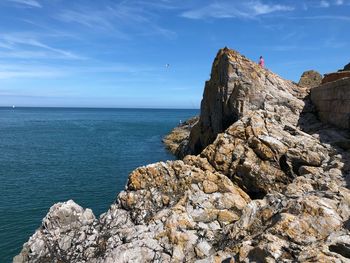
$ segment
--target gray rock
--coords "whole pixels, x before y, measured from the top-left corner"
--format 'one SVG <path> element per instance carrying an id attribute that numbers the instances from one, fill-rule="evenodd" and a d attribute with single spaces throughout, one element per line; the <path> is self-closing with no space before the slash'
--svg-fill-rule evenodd
<path id="1" fill-rule="evenodd" d="M 198 156 L 188 155 L 182 160 L 157 163 L 138 168 L 130 174 L 127 185 L 107 212 L 96 219 L 90 209 L 84 209 L 72 201 L 56 204 L 51 207 L 41 226 L 23 247 L 21 253 L 14 258 L 14 262 L 91 262 L 95 263 L 110 262 L 236 262 L 295 262 L 349 262 L 350 171 L 349 167 L 350 153 L 336 144 L 348 138 L 348 133 L 320 123 L 312 110 L 305 112 L 304 108 L 309 102 L 307 96 L 308 90 L 281 78 L 269 71 L 261 68 L 236 52 L 226 49 L 220 51 L 214 62 L 211 78 L 206 84 L 199 123 L 192 128 L 190 141 L 195 150 L 202 150 Z"/>
<path id="2" fill-rule="evenodd" d="M 322 82 L 322 76 L 319 72 L 312 70 L 311 70 L 303 72 L 298 84 L 301 86 L 303 86 L 309 88 L 313 88 L 319 86 Z"/>

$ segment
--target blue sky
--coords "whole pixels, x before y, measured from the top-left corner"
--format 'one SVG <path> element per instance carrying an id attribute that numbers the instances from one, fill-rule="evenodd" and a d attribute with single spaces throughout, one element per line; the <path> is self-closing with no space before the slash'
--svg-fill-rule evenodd
<path id="1" fill-rule="evenodd" d="M 189 108 L 199 108 L 205 82 L 209 77 L 212 62 L 219 48 L 226 46 L 237 50 L 252 60 L 257 60 L 261 54 L 265 57 L 266 67 L 286 78 L 297 81 L 302 72 L 309 69 L 317 69 L 321 74 L 335 71 L 350 62 L 350 0 L 275 1 L 255 0 L 236 1 L 178 0 L 136 0 L 130 1 L 92 0 L 0 0 L 0 106 L 16 105 L 23 106 L 126 107 Z"/>

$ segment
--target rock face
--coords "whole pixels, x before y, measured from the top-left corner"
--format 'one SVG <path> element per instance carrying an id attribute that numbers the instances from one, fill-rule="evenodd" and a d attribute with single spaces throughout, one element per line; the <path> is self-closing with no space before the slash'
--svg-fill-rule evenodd
<path id="1" fill-rule="evenodd" d="M 187 152 L 197 154 L 199 153 L 216 138 L 217 134 L 222 132 L 226 129 L 233 123 L 250 111 L 261 109 L 269 110 L 281 108 L 281 117 L 291 116 L 295 115 L 293 111 L 300 111 L 304 105 L 298 98 L 298 96 L 304 96 L 305 91 L 295 85 L 290 81 L 283 80 L 275 74 L 259 66 L 238 53 L 238 52 L 225 48 L 219 51 L 213 63 L 210 80 L 206 82 L 201 107 L 200 119 L 191 131 Z"/>
<path id="2" fill-rule="evenodd" d="M 97 220 L 89 209 L 85 210 L 72 201 L 54 205 L 44 219 L 41 226 L 23 247 L 21 253 L 13 259 L 17 262 L 189 262 L 350 262 L 350 227 L 349 152 L 337 145 L 347 139 L 348 133 L 326 126 L 318 121 L 308 98 L 308 90 L 283 79 L 272 73 L 259 67 L 233 50 L 224 49 L 219 51 L 213 67 L 212 78 L 206 85 L 199 124 L 194 128 L 200 143 L 209 142 L 198 156 L 188 155 L 182 160 L 157 163 L 138 168 L 130 174 L 127 186 L 107 212 Z M 211 142 L 208 138 L 217 132 L 217 136 Z M 204 127 L 211 127 L 207 135 Z M 225 110 L 231 110 L 232 116 Z"/>
<path id="3" fill-rule="evenodd" d="M 168 150 L 173 154 L 179 158 L 183 158 L 185 154 L 186 150 L 186 146 L 188 145 L 188 141 L 190 133 L 190 132 L 193 127 L 198 121 L 199 117 L 197 116 L 192 118 L 191 118 L 182 123 L 171 131 L 171 133 L 163 138 L 163 142 Z"/>
<path id="4" fill-rule="evenodd" d="M 350 63 L 348 63 L 348 64 L 344 66 L 344 68 L 340 71 L 350 71 Z"/>
<path id="5" fill-rule="evenodd" d="M 322 85 L 323 84 L 331 82 L 344 78 L 349 78 L 350 76 L 350 71 L 339 71 L 341 72 L 337 72 L 326 74 L 325 75 L 322 81 Z"/>
<path id="6" fill-rule="evenodd" d="M 316 71 L 312 70 L 311 70 L 303 72 L 298 84 L 301 86 L 309 88 L 311 88 L 319 86 L 322 82 L 322 75 Z"/>
<path id="7" fill-rule="evenodd" d="M 326 83 L 316 88 L 312 89 L 311 94 L 311 98 L 317 109 L 319 118 L 324 122 L 329 123 L 338 127 L 343 128 L 350 129 L 350 73 L 349 77 Z"/>

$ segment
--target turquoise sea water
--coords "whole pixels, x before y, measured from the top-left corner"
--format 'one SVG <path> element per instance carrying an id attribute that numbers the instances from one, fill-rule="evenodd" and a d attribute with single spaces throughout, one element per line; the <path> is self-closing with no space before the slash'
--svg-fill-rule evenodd
<path id="1" fill-rule="evenodd" d="M 71 199 L 82 206 L 91 208 L 97 216 L 106 211 L 117 195 L 124 187 L 129 173 L 134 169 L 139 166 L 162 160 L 175 159 L 172 155 L 167 152 L 161 142 L 161 138 L 181 121 L 198 114 L 198 110 L 129 109 L 86 109 L 64 108 L 0 108 L 0 262 L 12 262 L 12 257 L 18 253 L 22 246 L 40 225 L 42 219 L 54 203 Z"/>

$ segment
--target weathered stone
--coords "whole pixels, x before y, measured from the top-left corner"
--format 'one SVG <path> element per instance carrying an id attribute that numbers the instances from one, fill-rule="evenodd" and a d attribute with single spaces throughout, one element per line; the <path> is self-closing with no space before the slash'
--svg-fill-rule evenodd
<path id="1" fill-rule="evenodd" d="M 218 190 L 218 186 L 213 182 L 206 180 L 204 181 L 203 182 L 203 188 L 204 192 L 209 194 L 212 193 L 217 192 Z"/>
<path id="2" fill-rule="evenodd" d="M 163 142 L 168 150 L 175 155 L 180 158 L 182 158 L 186 155 L 188 154 L 186 147 L 188 139 L 189 139 L 190 132 L 193 127 L 198 121 L 199 117 L 194 117 L 184 122 L 180 123 L 179 126 L 173 129 L 170 134 L 169 134 L 163 138 Z"/>
<path id="3" fill-rule="evenodd" d="M 302 86 L 309 88 L 313 88 L 319 86 L 322 82 L 322 75 L 316 71 L 312 70 L 311 70 L 303 72 L 298 84 L 301 86 Z"/>
<path id="4" fill-rule="evenodd" d="M 311 98 L 317 109 L 318 115 L 321 120 L 327 123 L 337 126 L 337 127 L 349 129 L 350 127 L 350 121 L 349 117 L 350 111 L 350 73 L 349 77 L 330 82 L 326 82 L 320 86 L 311 90 Z"/>
<path id="5" fill-rule="evenodd" d="M 230 49 L 224 48 L 219 51 L 213 63 L 212 71 L 210 80 L 206 82 L 203 98 L 201 104 L 201 112 L 199 122 L 192 128 L 188 144 L 188 148 L 191 153 L 199 153 L 208 145 L 213 142 L 217 135 L 225 130 L 232 124 L 250 111 L 254 110 L 270 108 L 275 109 L 280 106 L 284 106 L 285 112 L 279 111 L 281 117 L 297 111 L 301 111 L 305 103 L 295 97 L 300 96 L 306 96 L 306 88 L 296 86 L 290 81 L 284 80 L 271 72 L 259 66 L 238 53 Z"/>
<path id="6" fill-rule="evenodd" d="M 348 63 L 348 64 L 344 66 L 343 71 L 350 71 L 350 63 Z"/>
<path id="7" fill-rule="evenodd" d="M 340 71 L 342 72 L 337 72 L 326 74 L 325 74 L 323 79 L 322 80 L 322 84 L 328 83 L 331 82 L 344 78 L 349 78 L 350 76 L 350 71 Z"/>
<path id="8" fill-rule="evenodd" d="M 304 110 L 311 103 L 307 96 L 308 89 L 289 82 L 266 70 L 233 51 L 222 49 L 214 62 L 211 78 L 206 84 L 199 123 L 190 131 L 198 151 L 205 147 L 198 156 L 188 155 L 182 160 L 156 163 L 138 168 L 130 174 L 126 188 L 119 194 L 115 203 L 97 220 L 90 209 L 84 209 L 71 201 L 54 205 L 43 220 L 42 225 L 24 245 L 20 254 L 14 258 L 14 262 L 89 262 L 93 263 L 112 262 L 330 262 L 349 262 L 350 212 L 350 154 L 345 148 L 339 147 L 339 143 L 348 140 L 348 132 L 327 126 L 318 121 L 313 110 Z M 347 95 L 342 87 L 333 94 L 335 102 Z M 324 100 L 334 91 L 315 93 L 317 99 Z M 322 85 L 318 89 L 328 85 L 343 83 L 345 79 Z M 179 136 L 180 145 L 184 146 L 187 138 Z M 344 111 L 331 102 L 332 107 L 339 112 Z"/>

